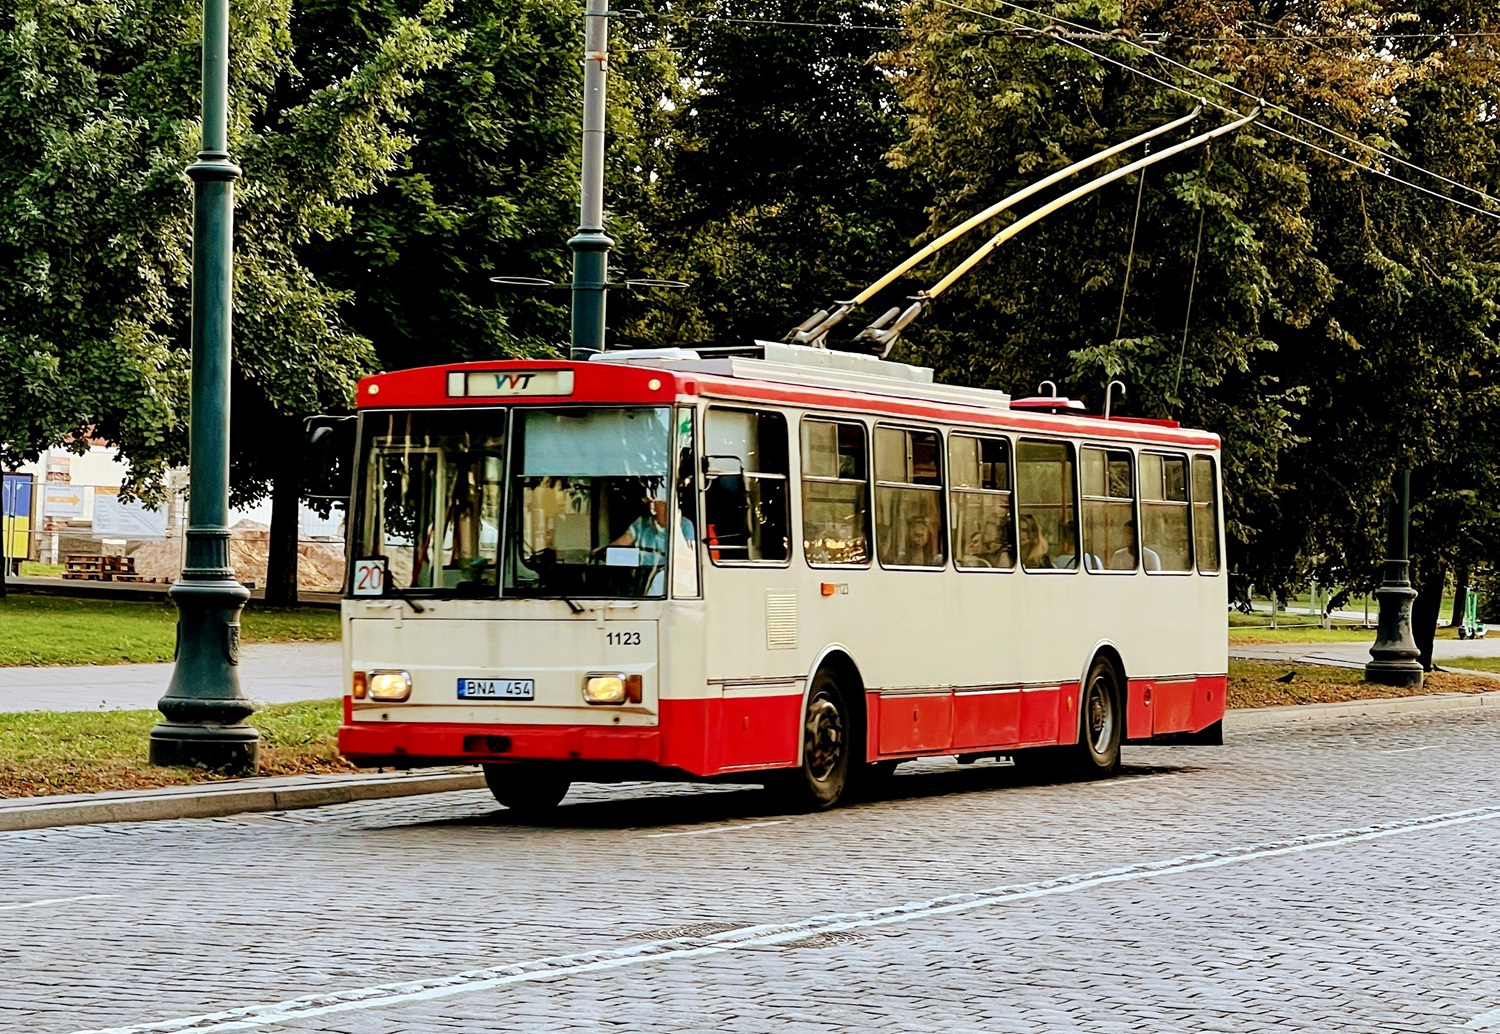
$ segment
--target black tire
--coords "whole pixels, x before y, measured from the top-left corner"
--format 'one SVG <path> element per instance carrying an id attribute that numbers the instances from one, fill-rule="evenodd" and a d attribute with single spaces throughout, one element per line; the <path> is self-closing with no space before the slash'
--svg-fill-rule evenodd
<path id="1" fill-rule="evenodd" d="M 486 764 L 482 766 L 487 786 L 498 803 L 521 816 L 537 816 L 549 812 L 561 802 L 569 790 L 571 782 L 559 772 L 544 766 L 523 764 Z"/>
<path id="2" fill-rule="evenodd" d="M 1120 750 L 1124 724 L 1123 689 L 1118 671 L 1107 658 L 1096 658 L 1080 691 L 1079 741 L 1071 750 L 1075 771 L 1080 777 L 1091 778 L 1113 775 L 1119 770 Z"/>
<path id="3" fill-rule="evenodd" d="M 853 721 L 844 693 L 836 679 L 827 669 L 822 669 L 814 678 L 809 691 L 803 726 L 802 762 L 799 768 L 781 773 L 768 787 L 790 807 L 797 810 L 816 811 L 832 808 L 844 797 L 850 774 Z"/>

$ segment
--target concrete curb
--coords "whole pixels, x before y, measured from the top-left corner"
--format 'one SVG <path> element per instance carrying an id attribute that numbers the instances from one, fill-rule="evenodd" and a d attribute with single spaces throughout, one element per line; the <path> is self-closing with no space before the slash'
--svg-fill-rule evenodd
<path id="1" fill-rule="evenodd" d="M 219 817 L 246 813 L 290 810 L 361 801 L 484 788 L 484 777 L 478 769 L 463 768 L 393 773 L 251 778 L 229 782 L 148 790 L 27 798 L 0 799 L 0 832 L 83 824 Z"/>
<path id="2" fill-rule="evenodd" d="M 1344 720 L 1375 715 L 1409 714 L 1500 706 L 1500 692 L 1470 693 L 1450 693 L 1368 699 L 1343 702 L 1236 709 L 1226 712 L 1225 731 L 1237 731 L 1316 722 Z"/>
<path id="3" fill-rule="evenodd" d="M 483 774 L 476 768 L 451 768 L 417 772 L 253 778 L 227 782 L 149 790 L 34 798 L 0 799 L 0 833 L 84 824 L 220 817 L 246 813 L 293 810 L 335 804 L 485 788 Z M 1329 703 L 1229 710 L 1225 718 L 1225 731 L 1234 732 L 1392 714 L 1409 714 L 1500 706 L 1500 692 L 1473 694 L 1450 693 Z"/>

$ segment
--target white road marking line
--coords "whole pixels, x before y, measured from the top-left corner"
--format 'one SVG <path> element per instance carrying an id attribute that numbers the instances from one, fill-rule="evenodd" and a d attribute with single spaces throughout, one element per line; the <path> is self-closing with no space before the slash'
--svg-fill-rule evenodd
<path id="1" fill-rule="evenodd" d="M 784 824 L 791 820 L 776 820 L 707 827 L 688 830 L 645 834 L 644 838 L 663 838 L 702 835 L 707 834 L 727 832 L 735 832 L 741 830 Z"/>
<path id="2" fill-rule="evenodd" d="M 29 902 L 8 904 L 0 904 L 0 911 L 9 910 L 16 910 L 83 901 L 108 899 L 118 896 L 113 894 L 91 894 L 71 897 L 38 900 Z"/>
<path id="3" fill-rule="evenodd" d="M 1403 748 L 1382 750 L 1383 753 L 1401 753 L 1423 751 L 1432 749 L 1436 749 L 1441 745 L 1431 745 Z"/>
<path id="4" fill-rule="evenodd" d="M 864 911 L 811 917 L 796 922 L 748 927 L 705 936 L 673 938 L 457 973 L 449 976 L 307 995 L 276 1003 L 250 1005 L 197 1016 L 152 1021 L 76 1034 L 222 1034 L 259 1028 L 340 1012 L 385 1008 L 528 982 L 549 980 L 621 968 L 635 964 L 716 955 L 742 948 L 771 946 L 805 939 L 810 935 L 890 925 L 1076 892 L 1119 883 L 1179 874 L 1377 840 L 1415 831 L 1500 819 L 1500 806 L 1465 810 L 1211 851 L 1159 861 L 939 897 Z"/>
<path id="5" fill-rule="evenodd" d="M 1491 1031 L 1500 1029 L 1500 1007 L 1475 1016 L 1464 1025 L 1464 1029 L 1468 1029 L 1484 1031 Z"/>
<path id="6" fill-rule="evenodd" d="M 1111 788 L 1130 787 L 1141 783 L 1167 779 L 1179 778 L 1179 773 L 1164 773 L 1154 775 L 1144 776 L 1122 777 L 1108 781 L 1094 783 L 1088 782 L 1077 784 L 1080 789 L 1097 790 Z"/>

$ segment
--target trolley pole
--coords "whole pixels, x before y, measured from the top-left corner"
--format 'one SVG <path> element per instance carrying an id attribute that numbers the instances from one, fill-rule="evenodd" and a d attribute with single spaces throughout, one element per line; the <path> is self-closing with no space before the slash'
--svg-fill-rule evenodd
<path id="1" fill-rule="evenodd" d="M 229 0 L 203 0 L 202 103 L 202 150 L 186 172 L 194 185 L 192 272 L 189 524 L 184 569 L 169 593 L 178 609 L 176 669 L 158 708 L 166 719 L 150 731 L 150 762 L 160 765 L 196 765 L 232 774 L 253 774 L 257 769 L 259 733 L 242 722 L 255 708 L 241 692 L 237 670 L 240 640 L 240 614 L 250 593 L 235 578 L 229 555 L 228 506 L 229 480 L 229 404 L 231 351 L 233 186 L 241 171 L 230 159 L 227 139 Z"/>
<path id="2" fill-rule="evenodd" d="M 603 183 L 607 70 L 608 0 L 587 0 L 585 19 L 585 43 L 580 223 L 578 233 L 567 242 L 574 252 L 571 315 L 571 359 L 585 360 L 605 349 L 607 257 L 614 241 L 603 232 Z"/>
<path id="3" fill-rule="evenodd" d="M 1377 637 L 1371 649 L 1372 660 L 1365 665 L 1366 680 L 1396 686 L 1421 686 L 1425 677 L 1411 627 L 1411 608 L 1417 593 L 1411 585 L 1408 575 L 1409 564 L 1410 470 L 1403 470 L 1396 474 L 1390 517 L 1388 557 L 1385 562 L 1384 580 L 1376 593 L 1378 600 Z"/>

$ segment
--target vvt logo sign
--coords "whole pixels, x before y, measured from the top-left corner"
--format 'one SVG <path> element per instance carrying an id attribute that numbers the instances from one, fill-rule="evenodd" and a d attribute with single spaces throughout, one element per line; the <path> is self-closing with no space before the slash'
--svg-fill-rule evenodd
<path id="1" fill-rule="evenodd" d="M 450 397 L 472 396 L 485 397 L 508 396 L 565 396 L 573 393 L 574 375 L 572 370 L 491 371 L 452 371 L 448 376 L 448 393 Z"/>

